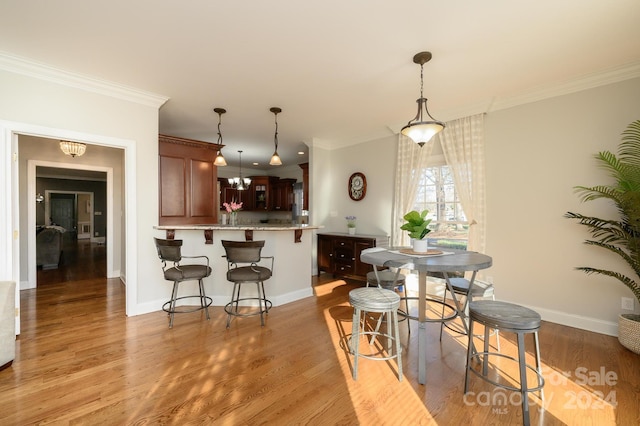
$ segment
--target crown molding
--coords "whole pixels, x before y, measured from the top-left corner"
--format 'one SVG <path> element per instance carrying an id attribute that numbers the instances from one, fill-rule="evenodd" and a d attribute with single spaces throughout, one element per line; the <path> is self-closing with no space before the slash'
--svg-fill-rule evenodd
<path id="1" fill-rule="evenodd" d="M 526 91 L 516 95 L 503 98 L 496 98 L 493 103 L 489 106 L 486 112 L 496 111 L 564 95 L 640 77 L 640 60 L 632 63 L 627 64 L 601 72 L 588 74 L 571 80 Z"/>
<path id="2" fill-rule="evenodd" d="M 160 108 L 169 98 L 165 96 L 143 91 L 130 87 L 62 70 L 3 52 L 0 52 L 0 70 L 4 70 L 10 72 L 83 90 L 156 108 Z"/>

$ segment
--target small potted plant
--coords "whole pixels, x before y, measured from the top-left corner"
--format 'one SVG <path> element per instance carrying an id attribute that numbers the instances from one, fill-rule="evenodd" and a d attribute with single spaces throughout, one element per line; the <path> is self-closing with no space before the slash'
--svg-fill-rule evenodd
<path id="1" fill-rule="evenodd" d="M 345 218 L 347 221 L 348 234 L 353 235 L 356 233 L 356 217 L 351 215 L 350 216 L 346 216 Z"/>
<path id="2" fill-rule="evenodd" d="M 427 234 L 431 231 L 428 227 L 432 219 L 425 219 L 429 211 L 424 209 L 420 214 L 416 209 L 405 214 L 403 218 L 406 222 L 399 228 L 409 232 L 409 236 L 412 240 L 412 248 L 415 253 L 426 253 L 428 250 L 428 243 L 426 238 Z"/>
<path id="3" fill-rule="evenodd" d="M 230 225 L 235 226 L 237 225 L 237 219 L 238 211 L 242 209 L 243 202 L 237 203 L 234 201 L 236 200 L 232 200 L 230 204 L 226 202 L 222 204 L 230 215 Z"/>
<path id="4" fill-rule="evenodd" d="M 617 207 L 618 216 L 611 219 L 600 218 L 569 212 L 564 217 L 577 220 L 579 224 L 586 226 L 593 239 L 584 240 L 586 244 L 604 249 L 618 256 L 633 270 L 634 274 L 626 276 L 624 272 L 592 267 L 578 267 L 577 269 L 589 274 L 599 274 L 613 278 L 630 289 L 640 304 L 640 120 L 636 120 L 627 127 L 618 148 L 618 156 L 608 151 L 597 153 L 596 158 L 602 167 L 614 180 L 614 184 L 589 187 L 578 186 L 575 189 L 583 202 L 599 199 L 608 199 Z M 618 318 L 618 337 L 621 344 L 632 351 L 640 354 L 640 314 L 620 314 Z"/>

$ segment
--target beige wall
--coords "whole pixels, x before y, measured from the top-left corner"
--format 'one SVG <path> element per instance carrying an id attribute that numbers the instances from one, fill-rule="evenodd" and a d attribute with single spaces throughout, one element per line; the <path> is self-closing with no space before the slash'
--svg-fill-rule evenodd
<path id="1" fill-rule="evenodd" d="M 610 334 L 616 334 L 616 319 L 621 310 L 621 296 L 634 297 L 628 289 L 611 278 L 586 275 L 574 270 L 576 266 L 595 266 L 623 268 L 618 259 L 592 247 L 586 247 L 580 243 L 588 236 L 583 228 L 563 217 L 566 211 L 577 211 L 599 215 L 615 215 L 611 206 L 595 204 L 581 205 L 572 190 L 575 185 L 593 185 L 606 182 L 607 176 L 595 166 L 593 155 L 601 150 L 615 150 L 620 139 L 620 134 L 630 122 L 640 118 L 640 78 L 627 81 L 489 113 L 485 117 L 487 184 L 487 253 L 493 257 L 494 265 L 484 273 L 494 281 L 498 298 L 526 305 L 538 310 L 546 320 Z M 316 222 L 333 231 L 345 231 L 344 215 L 351 214 L 358 216 L 358 233 L 391 233 L 391 209 L 396 153 L 396 137 L 390 137 L 341 149 L 333 150 L 312 165 L 328 171 L 321 201 L 330 211 Z M 359 202 L 351 201 L 346 192 L 348 176 L 357 170 L 366 174 L 368 185 L 366 198 Z"/>

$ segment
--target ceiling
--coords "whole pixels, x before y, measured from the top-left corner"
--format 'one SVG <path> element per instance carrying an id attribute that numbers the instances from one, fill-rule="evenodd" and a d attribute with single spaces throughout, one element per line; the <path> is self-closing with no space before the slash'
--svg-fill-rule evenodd
<path id="1" fill-rule="evenodd" d="M 449 1 L 421 0 L 326 0 L 318 1 L 282 0 L 243 2 L 212 0 L 166 1 L 153 0 L 88 2 L 84 0 L 29 1 L 1 0 L 0 52 L 71 72 L 169 97 L 160 110 L 160 133 L 213 142 L 217 140 L 217 119 L 213 107 L 224 107 L 228 112 L 222 116 L 223 152 L 230 164 L 237 163 L 237 150 L 242 150 L 243 167 L 255 162 L 265 169 L 272 153 L 275 126 L 271 106 L 283 108 L 278 116 L 280 152 L 285 165 L 307 161 L 296 153 L 310 144 L 331 149 L 392 135 L 415 115 L 420 86 L 420 67 L 411 61 L 414 54 L 428 49 L 434 57 L 424 68 L 424 93 L 433 117 L 443 121 L 511 106 L 521 99 L 536 99 L 559 88 L 580 87 L 600 75 L 640 76 L 640 3 L 636 0 L 522 0 Z"/>

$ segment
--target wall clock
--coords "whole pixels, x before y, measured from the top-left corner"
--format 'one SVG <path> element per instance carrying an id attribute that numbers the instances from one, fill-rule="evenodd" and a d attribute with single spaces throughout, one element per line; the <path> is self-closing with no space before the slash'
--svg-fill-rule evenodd
<path id="1" fill-rule="evenodd" d="M 351 175 L 348 182 L 348 192 L 351 199 L 355 201 L 360 201 L 365 197 L 367 188 L 366 179 L 364 173 L 356 172 Z"/>

